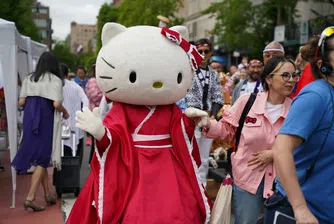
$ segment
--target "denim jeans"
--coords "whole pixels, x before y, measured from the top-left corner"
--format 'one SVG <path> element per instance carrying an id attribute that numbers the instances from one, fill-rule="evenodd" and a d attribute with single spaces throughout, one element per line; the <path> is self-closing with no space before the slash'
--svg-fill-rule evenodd
<path id="1" fill-rule="evenodd" d="M 261 211 L 261 209 L 263 206 L 264 199 L 263 198 L 264 183 L 264 179 L 263 179 L 257 190 L 256 194 L 255 195 L 244 190 L 240 188 L 235 185 L 233 185 L 233 206 L 235 218 L 235 224 L 255 224 L 257 221 Z"/>
<path id="2" fill-rule="evenodd" d="M 272 196 L 268 199 L 265 201 L 266 206 L 264 218 L 264 224 L 272 224 L 274 220 L 275 216 L 275 212 L 278 211 L 289 216 L 294 217 L 293 209 L 292 208 L 287 199 L 277 190 L 276 190 Z"/>

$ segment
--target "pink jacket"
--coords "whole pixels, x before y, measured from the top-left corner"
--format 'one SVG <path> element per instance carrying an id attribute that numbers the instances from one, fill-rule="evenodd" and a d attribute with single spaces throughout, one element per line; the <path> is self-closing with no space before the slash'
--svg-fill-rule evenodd
<path id="1" fill-rule="evenodd" d="M 263 171 L 259 171 L 259 169 L 252 171 L 252 166 L 248 167 L 247 164 L 248 160 L 251 159 L 253 153 L 265 150 L 271 150 L 273 146 L 276 136 L 290 108 L 292 100 L 287 97 L 284 102 L 281 116 L 276 121 L 274 124 L 271 123 L 266 110 L 266 105 L 268 96 L 267 92 L 259 93 L 248 115 L 250 121 L 245 123 L 242 132 L 238 149 L 236 153 L 232 153 L 231 157 L 233 169 L 234 183 L 239 187 L 253 194 L 255 194 L 264 176 L 264 188 L 263 197 L 267 198 L 273 194 L 272 187 L 275 176 L 274 168 L 272 163 L 268 165 Z M 224 111 L 223 117 L 218 123 L 215 119 L 211 121 L 211 126 L 209 130 L 203 130 L 203 136 L 211 138 L 215 138 L 223 140 L 232 141 L 235 137 L 236 132 L 241 114 L 249 97 L 249 94 L 245 94 L 240 97 L 232 107 Z"/>
<path id="2" fill-rule="evenodd" d="M 89 79 L 86 85 L 85 91 L 87 96 L 89 100 L 89 106 L 90 110 L 92 110 L 96 107 L 99 107 L 99 105 L 101 101 L 103 95 L 97 84 L 96 78 L 93 77 Z"/>

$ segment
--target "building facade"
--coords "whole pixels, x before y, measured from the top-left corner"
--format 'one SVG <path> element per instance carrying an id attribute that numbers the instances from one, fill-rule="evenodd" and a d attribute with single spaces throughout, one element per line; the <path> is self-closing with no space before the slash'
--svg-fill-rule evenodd
<path id="1" fill-rule="evenodd" d="M 97 30 L 97 25 L 81 24 L 77 24 L 76 22 L 72 22 L 71 25 L 71 31 L 68 40 L 71 48 L 71 52 L 74 53 L 89 52 L 93 52 L 95 51 L 96 41 L 95 42 Z"/>
<path id="2" fill-rule="evenodd" d="M 39 28 L 40 32 L 41 42 L 46 45 L 47 45 L 49 49 L 51 49 L 52 43 L 52 32 L 53 34 L 52 25 L 52 21 L 50 17 L 50 12 L 49 7 L 44 5 L 37 1 L 34 1 L 31 8 L 34 21 L 37 27 Z"/>

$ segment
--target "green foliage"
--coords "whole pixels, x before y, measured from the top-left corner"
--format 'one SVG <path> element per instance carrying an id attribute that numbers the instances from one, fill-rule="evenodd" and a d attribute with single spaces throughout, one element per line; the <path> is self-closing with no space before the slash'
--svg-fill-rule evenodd
<path id="1" fill-rule="evenodd" d="M 173 17 L 175 12 L 182 6 L 182 0 L 124 0 L 119 7 L 119 15 L 118 22 L 122 24 L 127 27 L 138 25 L 146 25 L 157 26 L 159 22 L 157 18 L 158 15 L 162 15 L 168 17 Z"/>
<path id="2" fill-rule="evenodd" d="M 162 15 L 168 17 L 170 20 L 170 26 L 183 24 L 184 19 L 176 17 L 174 13 L 182 6 L 182 0 L 124 0 L 119 7 L 116 7 L 111 4 L 106 3 L 102 5 L 99 11 L 98 19 L 97 44 L 96 50 L 98 53 L 102 45 L 101 40 L 101 35 L 102 29 L 104 24 L 108 22 L 116 22 L 128 27 L 139 25 L 145 25 L 158 26 L 159 22 L 157 18 L 158 15 Z"/>
<path id="3" fill-rule="evenodd" d="M 8 20 L 14 22 L 15 22 L 16 27 L 20 34 L 28 36 L 32 39 L 39 42 L 41 39 L 38 28 L 35 24 L 32 17 L 31 6 L 33 1 L 31 0 L 1 0 L 0 3 L 0 15 L 2 19 Z"/>
<path id="4" fill-rule="evenodd" d="M 291 24 L 293 16 L 296 15 L 295 8 L 298 0 L 282 0 L 278 1 L 274 0 L 265 0 L 261 5 L 254 5 L 248 0 L 224 0 L 220 2 L 212 3 L 209 8 L 201 12 L 204 14 L 216 14 L 216 24 L 212 33 L 218 37 L 217 43 L 224 47 L 227 50 L 237 50 L 250 53 L 254 56 L 261 57 L 263 48 L 264 48 L 265 44 L 273 40 L 273 34 L 274 28 L 277 24 L 277 22 Z"/>
<path id="5" fill-rule="evenodd" d="M 104 3 L 101 7 L 99 11 L 99 13 L 97 17 L 97 27 L 98 25 L 97 37 L 96 52 L 100 52 L 99 51 L 102 46 L 101 36 L 103 25 L 108 22 L 117 22 L 118 16 L 119 16 L 119 12 L 118 8 L 115 7 L 110 4 Z"/>
<path id="6" fill-rule="evenodd" d="M 67 42 L 65 41 L 56 41 L 55 45 L 52 51 L 55 55 L 60 63 L 66 63 L 69 68 L 72 72 L 75 72 L 78 65 L 82 65 L 86 67 L 88 70 L 88 74 L 90 73 L 91 67 L 94 62 L 95 64 L 96 56 L 94 53 L 83 53 L 78 55 L 76 54 L 71 53 L 70 48 Z"/>

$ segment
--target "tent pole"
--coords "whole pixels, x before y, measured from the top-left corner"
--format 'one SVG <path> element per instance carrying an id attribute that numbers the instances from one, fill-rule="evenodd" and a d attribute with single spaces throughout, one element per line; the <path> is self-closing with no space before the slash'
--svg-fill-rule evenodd
<path id="1" fill-rule="evenodd" d="M 11 167 L 12 173 L 12 177 L 13 187 L 12 191 L 13 189 L 12 194 L 12 204 L 10 208 L 15 208 L 16 194 L 16 172 L 15 168 Z"/>

